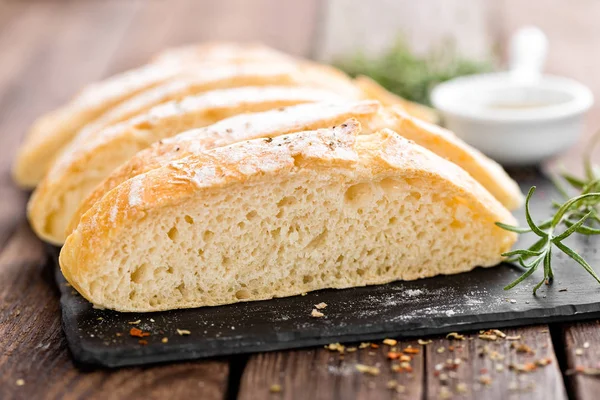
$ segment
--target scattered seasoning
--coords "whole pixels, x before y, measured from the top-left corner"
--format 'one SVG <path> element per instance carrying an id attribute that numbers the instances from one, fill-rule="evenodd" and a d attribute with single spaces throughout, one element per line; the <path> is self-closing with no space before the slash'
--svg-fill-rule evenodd
<path id="1" fill-rule="evenodd" d="M 331 351 L 336 351 L 340 353 L 341 354 L 343 354 L 345 350 L 345 346 L 339 343 L 332 343 L 330 344 L 325 346 L 325 348 Z"/>
<path id="2" fill-rule="evenodd" d="M 270 392 L 273 393 L 280 393 L 282 390 L 281 386 L 278 384 L 272 384 L 269 389 Z"/>
<path id="3" fill-rule="evenodd" d="M 535 354 L 535 351 L 533 350 L 527 345 L 523 343 L 516 344 L 514 343 L 510 346 L 515 349 L 517 353 L 524 353 L 531 354 Z"/>
<path id="4" fill-rule="evenodd" d="M 461 335 L 456 332 L 452 332 L 446 335 L 447 340 L 448 339 L 463 340 L 465 340 L 465 339 L 464 335 Z"/>
<path id="5" fill-rule="evenodd" d="M 371 342 L 370 347 L 374 349 L 378 349 L 380 346 L 378 344 L 372 343 Z"/>
<path id="6" fill-rule="evenodd" d="M 435 351 L 440 354 L 445 352 L 445 348 L 444 347 L 440 347 Z"/>
<path id="7" fill-rule="evenodd" d="M 396 389 L 398 385 L 398 381 L 396 380 L 390 380 L 386 383 L 386 387 L 389 389 Z"/>
<path id="8" fill-rule="evenodd" d="M 466 384 L 462 382 L 461 382 L 456 385 L 456 391 L 459 393 L 463 394 L 468 392 L 468 388 Z"/>
<path id="9" fill-rule="evenodd" d="M 544 358 L 537 360 L 536 363 L 539 366 L 546 366 L 552 363 L 552 360 L 549 358 Z"/>
<path id="10" fill-rule="evenodd" d="M 347 347 L 346 350 L 349 353 L 355 352 L 357 351 L 357 347 Z"/>
<path id="11" fill-rule="evenodd" d="M 364 365 L 365 364 L 356 364 L 355 367 L 359 372 L 375 376 L 379 375 L 380 371 L 381 370 L 377 367 Z"/>
<path id="12" fill-rule="evenodd" d="M 122 333 L 118 332 L 115 334 L 117 337 L 121 337 L 122 335 Z"/>
<path id="13" fill-rule="evenodd" d="M 491 341 L 496 341 L 498 337 L 494 334 L 487 334 L 483 333 L 485 334 L 480 334 L 478 335 L 479 339 Z"/>
<path id="14" fill-rule="evenodd" d="M 581 356 L 585 353 L 584 352 L 582 348 L 579 348 L 575 349 L 575 355 L 580 356 Z"/>
<path id="15" fill-rule="evenodd" d="M 538 332 L 542 333 L 547 333 L 550 331 L 547 329 L 543 329 Z"/>
<path id="16" fill-rule="evenodd" d="M 482 375 L 479 377 L 479 381 L 480 383 L 485 385 L 488 386 L 492 384 L 492 379 L 489 375 L 485 374 L 486 375 Z"/>
<path id="17" fill-rule="evenodd" d="M 136 325 L 142 322 L 140 321 L 142 320 L 137 320 L 135 321 L 131 321 L 127 323 L 131 325 Z"/>
<path id="18" fill-rule="evenodd" d="M 324 314 L 316 309 L 313 309 L 311 313 L 311 317 L 316 318 L 320 318 L 324 316 Z"/>
<path id="19" fill-rule="evenodd" d="M 177 334 L 181 336 L 188 335 L 192 334 L 191 333 L 191 331 L 183 329 L 177 329 Z"/>
<path id="20" fill-rule="evenodd" d="M 530 363 L 520 364 L 510 364 L 509 367 L 510 369 L 515 371 L 519 373 L 526 373 L 535 371 L 537 369 L 537 365 L 534 363 L 528 362 Z"/>
<path id="21" fill-rule="evenodd" d="M 439 397 L 440 399 L 445 400 L 449 399 L 452 397 L 452 393 L 451 392 L 446 386 L 442 386 L 441 388 L 440 386 Z"/>
<path id="22" fill-rule="evenodd" d="M 403 352 L 407 354 L 419 354 L 420 350 L 416 348 L 412 348 L 411 346 L 406 347 L 408 348 L 403 349 Z"/>
<path id="23" fill-rule="evenodd" d="M 570 369 L 564 372 L 567 375 L 580 374 L 584 375 L 595 376 L 599 376 L 600 374 L 600 368 L 593 368 L 581 366 L 578 366 L 574 369 Z"/>
<path id="24" fill-rule="evenodd" d="M 510 303 L 514 304 L 518 302 L 514 299 L 510 299 Z"/>
<path id="25" fill-rule="evenodd" d="M 588 349 L 590 347 L 590 343 L 589 342 L 584 342 L 583 347 L 583 348 Z"/>
<path id="26" fill-rule="evenodd" d="M 391 352 L 391 351 L 387 353 L 387 358 L 393 360 L 395 360 L 399 358 L 400 357 L 400 353 L 396 352 Z"/>
<path id="27" fill-rule="evenodd" d="M 327 307 L 327 304 L 323 302 L 320 303 L 315 305 L 315 308 L 319 310 L 324 309 Z"/>
<path id="28" fill-rule="evenodd" d="M 17 379 L 16 382 L 15 382 L 17 386 L 24 386 L 25 382 L 23 379 Z"/>
<path id="29" fill-rule="evenodd" d="M 383 344 L 385 344 L 391 346 L 395 346 L 397 344 L 397 340 L 391 339 L 387 339 L 387 338 L 383 340 Z"/>
<path id="30" fill-rule="evenodd" d="M 504 366 L 501 364 L 496 364 L 495 370 L 498 372 L 500 372 L 504 371 Z"/>
<path id="31" fill-rule="evenodd" d="M 504 339 L 512 341 L 513 340 L 519 340 L 521 339 L 521 335 L 518 335 L 514 336 L 506 336 L 506 338 Z"/>
<path id="32" fill-rule="evenodd" d="M 371 346 L 371 343 L 369 342 L 362 342 L 359 346 L 360 349 L 363 349 Z"/>
<path id="33" fill-rule="evenodd" d="M 507 335 L 503 332 L 497 329 L 492 329 L 493 334 L 497 335 L 497 336 L 502 338 L 506 338 Z"/>
<path id="34" fill-rule="evenodd" d="M 301 293 L 301 296 L 306 296 L 307 294 L 308 293 L 305 292 Z"/>
<path id="35" fill-rule="evenodd" d="M 150 318 L 150 322 L 154 323 L 156 321 L 152 318 Z"/>
<path id="36" fill-rule="evenodd" d="M 426 340 L 418 339 L 418 344 L 421 345 L 427 345 L 432 343 L 432 340 Z"/>
<path id="37" fill-rule="evenodd" d="M 132 327 L 129 332 L 130 336 L 135 337 L 143 338 L 144 337 L 150 336 L 150 334 L 149 332 L 145 332 L 140 329 L 133 327 Z"/>
<path id="38" fill-rule="evenodd" d="M 141 339 L 137 342 L 141 345 L 147 345 L 148 343 L 148 341 L 143 339 Z"/>
<path id="39" fill-rule="evenodd" d="M 164 344 L 168 343 L 168 339 L 167 337 L 163 337 L 161 340 L 162 343 Z"/>
<path id="40" fill-rule="evenodd" d="M 97 320 L 99 321 L 103 321 L 103 318 L 102 317 L 98 317 Z"/>

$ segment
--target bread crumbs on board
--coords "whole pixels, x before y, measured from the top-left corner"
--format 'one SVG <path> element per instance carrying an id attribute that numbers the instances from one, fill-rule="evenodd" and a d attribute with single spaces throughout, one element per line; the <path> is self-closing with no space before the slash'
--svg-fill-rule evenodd
<path id="1" fill-rule="evenodd" d="M 324 314 L 316 309 L 313 309 L 311 313 L 311 317 L 315 318 L 319 318 L 324 317 Z"/>
<path id="2" fill-rule="evenodd" d="M 327 304 L 323 302 L 320 303 L 315 305 L 314 307 L 319 310 L 324 309 L 327 307 Z"/>

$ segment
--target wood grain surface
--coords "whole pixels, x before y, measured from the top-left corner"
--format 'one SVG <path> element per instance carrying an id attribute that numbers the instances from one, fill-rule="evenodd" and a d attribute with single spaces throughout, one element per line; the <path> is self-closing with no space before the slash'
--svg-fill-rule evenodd
<path id="1" fill-rule="evenodd" d="M 0 0 L 0 399 L 161 399 L 165 398 L 240 399 L 284 398 L 289 399 L 436 399 L 441 398 L 478 399 L 598 399 L 600 379 L 592 375 L 599 367 L 600 339 L 598 322 L 518 328 L 504 331 L 507 335 L 521 336 L 522 340 L 488 342 L 474 333 L 466 335 L 465 341 L 434 338 L 431 344 L 399 343 L 394 346 L 401 350 L 410 345 L 419 350 L 410 360 L 411 373 L 394 371 L 391 367 L 399 362 L 388 358 L 389 345 L 348 351 L 347 343 L 343 357 L 337 350 L 316 348 L 121 370 L 80 371 L 72 362 L 61 329 L 58 295 L 43 245 L 31 232 L 24 216 L 27 194 L 13 186 L 9 167 L 23 135 L 35 117 L 64 103 L 85 84 L 143 63 L 151 54 L 167 46 L 212 39 L 258 40 L 294 54 L 308 55 L 323 47 L 321 41 L 324 5 L 318 0 L 223 0 L 78 0 Z M 474 32 L 489 26 L 486 41 L 505 43 L 511 29 L 529 21 L 540 22 L 560 49 L 562 55 L 552 54 L 549 68 L 556 73 L 575 75 L 599 92 L 597 45 L 598 6 L 591 0 L 575 3 L 552 0 L 550 8 L 544 0 L 528 1 L 527 12 L 518 11 L 522 2 L 506 0 L 484 5 L 493 0 L 472 0 L 476 6 L 460 32 Z M 423 17 L 432 6 L 407 1 L 405 21 L 413 12 Z M 551 362 L 528 373 L 508 369 L 510 365 L 521 366 L 546 358 Z M 588 134 L 600 125 L 597 111 L 589 116 Z M 518 352 L 510 343 L 524 342 L 536 353 Z M 577 163 L 581 145 L 566 156 L 565 163 Z M 411 36 L 427 35 L 427 24 L 416 24 Z M 557 7 L 568 8 L 569 25 Z M 351 29 L 342 18 L 335 18 L 343 29 Z"/>

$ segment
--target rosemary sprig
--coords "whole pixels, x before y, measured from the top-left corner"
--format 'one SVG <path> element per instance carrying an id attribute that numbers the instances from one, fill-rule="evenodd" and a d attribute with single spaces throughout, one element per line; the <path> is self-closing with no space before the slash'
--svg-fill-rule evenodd
<path id="1" fill-rule="evenodd" d="M 545 277 L 533 288 L 533 295 L 545 283 L 550 285 L 554 276 L 552 268 L 552 255 L 553 249 L 560 250 L 581 266 L 600 284 L 600 278 L 584 258 L 563 242 L 573 234 L 592 235 L 600 234 L 600 230 L 597 226 L 600 222 L 600 170 L 592 162 L 591 157 L 594 147 L 600 143 L 600 132 L 594 136 L 584 156 L 585 177 L 581 179 L 568 173 L 561 173 L 561 178 L 579 193 L 571 198 L 569 192 L 557 178 L 552 179 L 555 186 L 564 199 L 564 203 L 553 202 L 556 212 L 551 218 L 538 224 L 534 222 L 530 212 L 529 203 L 535 191 L 535 186 L 529 190 L 525 203 L 525 216 L 528 227 L 517 227 L 501 223 L 496 223 L 500 228 L 521 234 L 532 233 L 540 238 L 527 249 L 514 250 L 503 254 L 509 262 L 518 262 L 526 271 L 518 278 L 503 289 L 507 290 L 511 289 L 530 276 L 542 264 Z"/>

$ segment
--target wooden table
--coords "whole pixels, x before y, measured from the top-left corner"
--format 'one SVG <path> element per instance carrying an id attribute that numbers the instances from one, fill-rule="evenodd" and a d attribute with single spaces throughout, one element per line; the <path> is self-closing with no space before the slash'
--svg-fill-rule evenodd
<path id="1" fill-rule="evenodd" d="M 27 194 L 17 189 L 11 182 L 9 167 L 22 135 L 35 117 L 67 100 L 83 84 L 143 62 L 153 52 L 166 46 L 204 39 L 259 39 L 296 54 L 309 54 L 315 39 L 312 32 L 318 19 L 319 1 L 288 2 L 275 0 L 210 2 L 189 0 L 165 1 L 122 0 L 54 1 L 30 1 L 0 0 L 0 399 L 82 398 L 89 399 L 124 398 L 159 399 L 163 398 L 234 399 L 290 398 L 325 399 L 379 398 L 418 399 L 454 398 L 465 399 L 597 399 L 600 392 L 600 379 L 587 375 L 566 373 L 581 366 L 596 368 L 600 357 L 599 321 L 551 326 L 544 325 L 505 330 L 506 335 L 519 336 L 536 354 L 519 353 L 507 340 L 488 342 L 471 333 L 462 341 L 434 338 L 427 346 L 416 342 L 398 343 L 398 349 L 411 345 L 420 351 L 411 360 L 412 374 L 391 371 L 387 345 L 340 354 L 323 348 L 314 348 L 122 370 L 82 372 L 73 366 L 61 328 L 57 290 L 43 245 L 30 231 L 24 215 Z M 508 367 L 547 358 L 549 364 L 528 373 L 518 373 Z M 357 363 L 371 366 L 379 365 L 379 374 L 360 373 L 355 367 Z M 448 371 L 443 364 L 460 358 L 460 365 Z M 276 384 L 282 391 L 275 393 Z"/>

